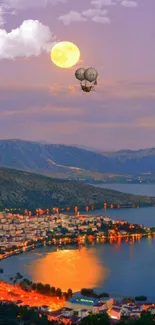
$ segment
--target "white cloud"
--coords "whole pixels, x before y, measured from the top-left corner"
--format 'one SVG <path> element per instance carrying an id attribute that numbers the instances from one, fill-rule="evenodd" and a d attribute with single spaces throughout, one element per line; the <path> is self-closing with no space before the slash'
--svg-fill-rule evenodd
<path id="1" fill-rule="evenodd" d="M 93 9 L 89 9 L 87 10 L 82 12 L 82 15 L 89 18 L 96 16 L 106 15 L 107 14 L 107 10 Z"/>
<path id="2" fill-rule="evenodd" d="M 4 18 L 5 14 L 9 14 L 14 15 L 20 10 L 24 10 L 32 8 L 44 8 L 49 4 L 55 5 L 59 3 L 65 3 L 69 0 L 0 0 L 0 26 L 3 26 L 5 23 L 6 22 Z"/>
<path id="3" fill-rule="evenodd" d="M 138 6 L 137 2 L 133 1 L 126 0 L 122 1 L 122 3 L 121 3 L 124 7 L 133 8 L 137 7 Z"/>
<path id="4" fill-rule="evenodd" d="M 3 26 L 5 24 L 4 13 L 3 9 L 4 8 L 0 7 L 0 26 Z"/>
<path id="5" fill-rule="evenodd" d="M 64 3 L 68 1 L 66 0 L 3 0 L 3 5 L 7 8 L 21 10 L 30 8 L 34 8 L 45 7 L 49 4 L 54 4 L 54 5 L 58 3 Z"/>
<path id="6" fill-rule="evenodd" d="M 83 17 L 82 14 L 75 11 L 71 11 L 65 15 L 60 16 L 59 15 L 58 20 L 62 21 L 64 25 L 68 25 L 72 22 L 83 22 L 87 21 L 87 18 Z"/>
<path id="7" fill-rule="evenodd" d="M 49 53 L 52 47 L 55 43 L 55 38 L 49 28 L 36 20 L 28 20 L 23 22 L 19 28 L 15 29 L 8 33 L 5 29 L 0 29 L 0 59 L 13 59 L 19 57 L 25 57 L 38 56 L 43 52 L 47 52 Z"/>
<path id="8" fill-rule="evenodd" d="M 107 24 L 111 23 L 111 21 L 109 17 L 99 16 L 94 16 L 92 19 L 92 21 L 98 23 Z"/>
<path id="9" fill-rule="evenodd" d="M 61 16 L 58 17 L 58 20 L 62 21 L 64 25 L 68 25 L 72 22 L 85 22 L 89 20 L 87 19 L 91 19 L 93 22 L 100 23 L 110 23 L 110 19 L 106 16 L 108 12 L 106 11 L 108 10 L 94 9 L 89 9 L 82 12 L 80 12 L 70 11 L 68 14 Z"/>
<path id="10" fill-rule="evenodd" d="M 99 9 L 100 9 L 105 6 L 112 6 L 116 4 L 113 0 L 92 0 L 91 3 L 92 5 Z"/>

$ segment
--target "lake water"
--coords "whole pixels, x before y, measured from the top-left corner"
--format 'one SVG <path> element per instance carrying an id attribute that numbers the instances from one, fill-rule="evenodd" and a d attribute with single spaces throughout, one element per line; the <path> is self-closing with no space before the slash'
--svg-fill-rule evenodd
<path id="1" fill-rule="evenodd" d="M 117 183 L 112 184 L 108 183 L 106 184 L 106 183 L 101 185 L 97 185 L 97 187 L 106 188 L 116 190 L 122 192 L 133 194 L 151 196 L 155 196 L 155 184 L 115 184 Z"/>
<path id="2" fill-rule="evenodd" d="M 65 247 L 65 249 L 57 250 L 53 248 L 45 247 L 35 250 L 31 252 L 27 252 L 22 255 L 14 256 L 0 262 L 0 267 L 4 268 L 4 273 L 9 276 L 13 276 L 18 272 L 22 273 L 25 277 L 28 277 L 34 281 L 38 282 L 49 283 L 64 290 L 71 288 L 75 291 L 79 290 L 83 287 L 90 287 L 99 289 L 110 293 L 114 295 L 127 295 L 134 296 L 142 294 L 151 297 L 155 297 L 155 238 L 144 238 L 133 243 L 109 244 L 98 244 L 78 249 L 73 249 L 73 247 Z M 115 209 L 93 211 L 93 214 L 100 214 L 110 216 L 114 219 L 124 219 L 134 223 L 142 223 L 148 226 L 155 226 L 155 207 L 150 208 L 126 209 L 113 210 Z M 104 187 L 112 188 L 117 190 L 121 190 L 129 193 L 151 195 L 155 195 L 155 186 L 153 185 L 104 184 Z"/>

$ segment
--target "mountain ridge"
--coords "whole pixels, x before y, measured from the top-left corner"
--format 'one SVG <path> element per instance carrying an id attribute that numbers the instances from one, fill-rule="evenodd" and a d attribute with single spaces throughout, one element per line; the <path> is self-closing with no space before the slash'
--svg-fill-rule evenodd
<path id="1" fill-rule="evenodd" d="M 10 140 L 0 140 L 0 166 L 20 170 L 32 172 L 58 178 L 81 180 L 91 182 L 92 180 L 103 181 L 105 180 L 107 175 L 113 179 L 117 176 L 126 177 L 126 179 L 139 175 L 155 175 L 155 148 L 141 149 L 137 151 L 129 150 L 123 150 L 115 152 L 107 152 L 99 153 L 79 148 L 72 146 L 68 146 L 60 144 L 45 144 L 34 141 L 25 141 L 18 139 L 14 139 Z"/>

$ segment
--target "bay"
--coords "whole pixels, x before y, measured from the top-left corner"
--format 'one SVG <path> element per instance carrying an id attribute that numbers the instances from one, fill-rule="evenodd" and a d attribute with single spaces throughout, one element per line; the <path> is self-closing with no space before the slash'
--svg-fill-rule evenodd
<path id="1" fill-rule="evenodd" d="M 48 283 L 56 287 L 66 290 L 71 287 L 73 291 L 79 290 L 83 287 L 95 288 L 100 291 L 104 291 L 116 296 L 127 296 L 145 295 L 155 300 L 155 238 L 144 238 L 139 241 L 113 244 L 97 244 L 74 249 L 70 246 L 57 249 L 53 247 L 45 247 L 29 252 L 17 256 L 13 256 L 0 262 L 0 267 L 4 268 L 4 279 L 15 275 L 17 271 L 36 282 Z M 137 223 L 142 223 L 147 226 L 155 226 L 155 207 L 131 209 L 111 209 L 105 210 L 103 209 L 89 212 L 98 215 L 107 215 L 114 219 L 124 219 L 130 222 Z M 110 188 L 136 194 L 155 195 L 155 186 L 123 184 L 104 184 L 104 187 L 108 186 Z"/>

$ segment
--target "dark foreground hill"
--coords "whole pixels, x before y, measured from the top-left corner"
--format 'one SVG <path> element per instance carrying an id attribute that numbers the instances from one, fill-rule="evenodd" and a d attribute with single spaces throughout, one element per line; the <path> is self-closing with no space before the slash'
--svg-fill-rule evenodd
<path id="1" fill-rule="evenodd" d="M 133 203 L 140 205 L 148 205 L 155 202 L 155 198 L 153 198 L 142 196 L 136 196 L 107 189 L 98 188 L 93 186 L 84 184 L 79 182 L 74 182 L 49 178 L 45 176 L 19 171 L 4 168 L 0 168 L 0 208 L 26 208 L 30 209 L 41 208 L 63 207 L 68 206 L 73 207 L 77 205 L 81 208 L 87 205 L 95 205 L 96 208 L 103 207 L 104 202 L 118 204 L 127 205 Z"/>

